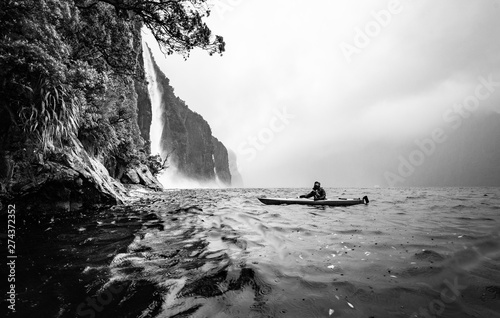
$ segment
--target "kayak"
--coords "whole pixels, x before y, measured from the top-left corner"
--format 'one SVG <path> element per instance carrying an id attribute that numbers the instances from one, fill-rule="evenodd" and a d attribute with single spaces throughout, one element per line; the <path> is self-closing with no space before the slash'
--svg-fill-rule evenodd
<path id="1" fill-rule="evenodd" d="M 317 200 L 302 198 L 258 198 L 258 200 L 264 204 L 269 205 L 293 204 L 308 205 L 313 205 L 336 206 L 347 206 L 361 204 L 369 204 L 368 196 L 364 196 L 362 199 L 358 198 L 352 199 L 343 198 L 339 198 L 334 200 L 329 199 L 323 200 Z"/>

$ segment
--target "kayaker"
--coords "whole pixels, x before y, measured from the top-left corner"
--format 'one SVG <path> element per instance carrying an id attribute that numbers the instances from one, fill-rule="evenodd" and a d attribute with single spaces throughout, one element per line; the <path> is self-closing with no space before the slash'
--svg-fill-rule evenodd
<path id="1" fill-rule="evenodd" d="M 316 181 L 314 184 L 313 190 L 308 194 L 306 195 L 301 195 L 300 198 L 307 198 L 314 197 L 314 200 L 325 200 L 326 198 L 326 193 L 324 189 L 320 186 L 320 182 Z"/>

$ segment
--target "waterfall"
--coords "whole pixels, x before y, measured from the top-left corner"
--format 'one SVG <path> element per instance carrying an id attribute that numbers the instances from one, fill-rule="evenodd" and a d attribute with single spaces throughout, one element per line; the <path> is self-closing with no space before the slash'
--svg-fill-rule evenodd
<path id="1" fill-rule="evenodd" d="M 150 50 L 146 43 L 143 41 L 143 56 L 146 79 L 148 83 L 148 91 L 151 102 L 152 119 L 150 129 L 151 154 L 155 155 L 159 154 L 163 157 L 161 139 L 163 128 L 162 103 L 162 88 L 157 81 L 157 76 Z"/>
<path id="2" fill-rule="evenodd" d="M 216 163 L 214 154 L 212 154 L 212 160 L 214 167 L 213 172 L 214 170 L 215 181 L 214 181 L 218 188 L 221 188 L 225 186 L 221 180 L 220 182 L 220 180 L 217 173 Z"/>
<path id="3" fill-rule="evenodd" d="M 157 79 L 162 77 L 157 72 L 152 54 L 146 42 L 147 41 L 143 41 L 143 56 L 145 75 L 148 85 L 148 91 L 151 104 L 151 110 L 152 114 L 150 130 L 150 142 L 151 154 L 155 155 L 158 154 L 162 157 L 162 161 L 166 157 L 166 153 L 170 149 L 163 149 L 162 137 L 164 125 L 163 110 L 165 106 L 163 101 L 164 89 L 161 84 Z M 169 158 L 169 167 L 156 176 L 158 180 L 166 189 L 181 188 L 218 188 L 226 186 L 219 180 L 215 166 L 215 158 L 212 153 L 212 160 L 214 164 L 214 168 L 215 180 L 207 182 L 195 180 L 185 177 L 176 165 L 170 161 L 173 158 Z"/>

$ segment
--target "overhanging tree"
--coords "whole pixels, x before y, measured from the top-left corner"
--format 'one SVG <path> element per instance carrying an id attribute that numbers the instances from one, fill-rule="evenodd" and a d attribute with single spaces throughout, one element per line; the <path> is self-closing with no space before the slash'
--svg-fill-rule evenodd
<path id="1" fill-rule="evenodd" d="M 187 57 L 192 49 L 201 48 L 211 54 L 224 52 L 224 42 L 222 37 L 213 35 L 202 19 L 211 14 L 206 0 L 57 0 L 1 0 L 0 5 L 0 97 L 0 177 L 4 177 L 5 154 L 25 147 L 27 140 L 45 150 L 44 142 L 57 140 L 60 144 L 68 141 L 68 136 L 74 136 L 81 123 L 82 109 L 98 109 L 104 106 L 103 97 L 110 82 L 133 76 L 142 77 L 141 68 L 136 66 L 140 54 L 136 41 L 137 24 L 143 25 L 150 29 L 165 54 L 179 53 Z"/>
<path id="2" fill-rule="evenodd" d="M 211 31 L 207 25 L 203 22 L 203 18 L 207 17 L 211 14 L 207 0 L 158 0 L 154 1 L 136 0 L 77 0 L 76 4 L 81 9 L 91 8 L 99 3 L 106 3 L 114 7 L 117 15 L 125 19 L 136 19 L 143 23 L 150 30 L 164 52 L 168 54 L 177 53 L 188 55 L 191 50 L 196 47 L 201 48 L 207 51 L 211 54 L 224 52 L 225 48 L 225 43 L 222 37 L 217 35 L 213 36 Z"/>

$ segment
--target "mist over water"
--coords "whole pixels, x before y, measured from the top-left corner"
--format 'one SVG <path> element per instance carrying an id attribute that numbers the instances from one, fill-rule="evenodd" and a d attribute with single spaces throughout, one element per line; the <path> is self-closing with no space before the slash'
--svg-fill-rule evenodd
<path id="1" fill-rule="evenodd" d="M 156 176 L 157 180 L 162 184 L 165 189 L 221 189 L 228 187 L 216 177 L 214 181 L 203 181 L 191 179 L 188 178 L 179 173 L 177 167 L 170 165 L 167 169 L 163 170 L 160 174 Z"/>
<path id="2" fill-rule="evenodd" d="M 500 154 L 498 144 L 500 121 L 500 42 L 494 40 L 500 32 L 499 6 L 497 1 L 440 1 L 317 1 L 313 7 L 309 1 L 228 1 L 215 7 L 207 23 L 227 41 L 227 50 L 222 57 L 210 56 L 204 52 L 194 52 L 186 62 L 182 56 L 170 56 L 159 64 L 168 76 L 176 90 L 194 110 L 203 115 L 211 125 L 214 133 L 227 147 L 236 150 L 245 185 L 249 187 L 302 187 L 317 179 L 330 186 L 370 187 L 374 185 L 393 186 L 384 176 L 384 172 L 397 172 L 400 156 L 407 159 L 412 152 L 419 149 L 414 140 L 430 138 L 435 129 L 442 129 L 448 138 L 417 168 L 415 173 L 394 186 L 500 186 Z M 276 110 L 282 110 L 284 106 L 293 117 L 277 131 L 271 130 Z M 346 54 L 342 47 L 353 44 L 355 53 Z M 267 50 L 255 52 L 254 43 L 262 43 Z M 390 14 L 393 5 L 398 8 L 398 14 Z M 297 39 L 302 39 L 302 46 L 297 49 Z M 225 12 L 218 15 L 216 7 Z"/>

